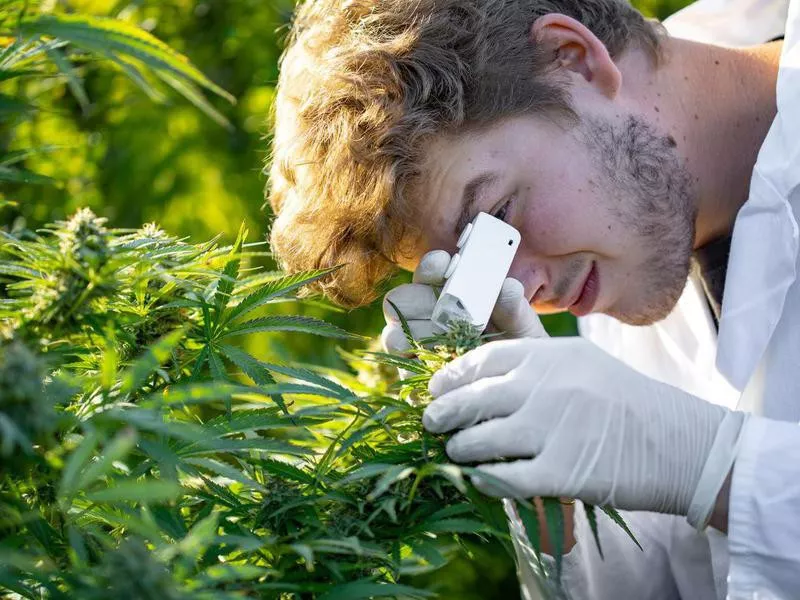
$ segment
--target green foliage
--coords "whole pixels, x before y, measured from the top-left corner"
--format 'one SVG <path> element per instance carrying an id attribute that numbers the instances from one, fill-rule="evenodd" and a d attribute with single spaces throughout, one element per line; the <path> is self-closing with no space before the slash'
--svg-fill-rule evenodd
<path id="1" fill-rule="evenodd" d="M 98 590 L 130 598 L 222 598 L 252 595 L 268 598 L 430 597 L 430 593 L 410 586 L 407 577 L 443 567 L 463 537 L 488 536 L 508 543 L 508 532 L 487 499 L 476 493 L 460 467 L 447 463 L 442 438 L 423 432 L 420 404 L 403 400 L 410 388 L 365 387 L 352 372 L 265 363 L 229 341 L 269 322 L 270 333 L 342 337 L 352 335 L 322 322 L 271 316 L 271 307 L 291 301 L 299 287 L 331 271 L 311 272 L 288 277 L 250 267 L 260 245 L 248 244 L 243 228 L 233 245 L 190 244 L 149 225 L 137 230 L 113 230 L 87 209 L 69 219 L 34 233 L 5 234 L 0 249 L 0 317 L 3 339 L 0 343 L 0 445 L 4 458 L 0 476 L 0 584 L 24 597 L 98 597 Z M 136 582 L 126 592 L 119 582 Z"/>
<path id="2" fill-rule="evenodd" d="M 6 40 L 0 53 L 0 81 L 5 82 L 13 94 L 0 94 L 0 105 L 4 122 L 15 122 L 30 120 L 43 108 L 36 104 L 42 80 L 52 77 L 63 78 L 83 113 L 90 111 L 90 100 L 78 71 L 78 65 L 93 57 L 102 57 L 115 66 L 153 99 L 164 98 L 149 81 L 154 77 L 164 82 L 220 123 L 230 125 L 224 117 L 205 100 L 199 89 L 204 88 L 233 102 L 233 97 L 206 77 L 183 56 L 144 30 L 115 19 L 82 15 L 50 14 L 38 2 L 12 3 L 0 5 L 0 39 Z M 0 154 L 0 181 L 30 184 L 56 184 L 55 179 L 19 166 L 28 158 L 48 149 L 34 146 L 17 148 Z"/>

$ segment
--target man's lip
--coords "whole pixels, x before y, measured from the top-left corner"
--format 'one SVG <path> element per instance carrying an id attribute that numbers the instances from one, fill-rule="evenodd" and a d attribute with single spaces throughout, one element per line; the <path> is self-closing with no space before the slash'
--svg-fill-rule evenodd
<path id="1" fill-rule="evenodd" d="M 580 286 L 576 290 L 569 302 L 560 307 L 561 310 L 568 310 L 574 306 L 578 302 L 582 296 L 585 290 L 586 284 L 592 272 L 593 267 L 595 263 L 592 262 L 589 269 L 584 278 Z"/>
<path id="2" fill-rule="evenodd" d="M 578 297 L 568 309 L 575 317 L 581 317 L 591 313 L 597 301 L 599 293 L 599 274 L 597 270 L 597 265 L 592 261 L 590 269 L 581 289 Z"/>

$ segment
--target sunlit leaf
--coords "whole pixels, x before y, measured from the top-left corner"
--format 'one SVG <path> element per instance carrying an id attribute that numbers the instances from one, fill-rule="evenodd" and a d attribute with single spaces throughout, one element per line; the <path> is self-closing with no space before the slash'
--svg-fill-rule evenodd
<path id="1" fill-rule="evenodd" d="M 253 310 L 268 303 L 273 299 L 285 296 L 337 270 L 336 268 L 303 272 L 278 278 L 265 284 L 261 288 L 244 298 L 225 315 L 225 322 L 229 322 L 239 318 Z"/>
<path id="2" fill-rule="evenodd" d="M 177 499 L 182 492 L 181 486 L 174 482 L 159 480 L 151 480 L 149 481 L 126 481 L 115 484 L 107 488 L 87 493 L 85 497 L 94 502 L 108 502 L 113 503 L 117 502 L 154 503 L 168 502 Z"/>
<path id="3" fill-rule="evenodd" d="M 220 337 L 224 339 L 229 337 L 260 332 L 299 332 L 312 334 L 324 337 L 330 337 L 342 339 L 362 339 L 362 337 L 344 330 L 336 326 L 312 317 L 290 316 L 268 316 L 230 326 Z"/>
<path id="4" fill-rule="evenodd" d="M 130 24 L 118 20 L 80 15 L 39 15 L 23 19 L 19 26 L 21 32 L 28 36 L 49 36 L 66 41 L 91 51 L 111 51 L 138 59 L 152 68 L 166 70 L 208 89 L 232 102 L 234 97 L 212 82 L 183 56 L 147 32 Z"/>

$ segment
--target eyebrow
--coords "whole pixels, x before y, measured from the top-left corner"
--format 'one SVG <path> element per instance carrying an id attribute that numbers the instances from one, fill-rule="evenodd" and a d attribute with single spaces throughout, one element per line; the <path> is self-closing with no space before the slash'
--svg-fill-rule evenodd
<path id="1" fill-rule="evenodd" d="M 465 187 L 462 196 L 462 210 L 454 228 L 455 237 L 458 238 L 462 231 L 471 220 L 471 215 L 474 204 L 478 198 L 482 189 L 487 186 L 496 181 L 499 177 L 494 173 L 488 172 L 479 175 L 472 179 Z"/>

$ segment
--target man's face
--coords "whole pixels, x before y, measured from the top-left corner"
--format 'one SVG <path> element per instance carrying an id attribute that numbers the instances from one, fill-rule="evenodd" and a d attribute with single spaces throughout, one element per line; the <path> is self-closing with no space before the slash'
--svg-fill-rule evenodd
<path id="1" fill-rule="evenodd" d="M 408 265 L 412 268 L 426 251 L 439 248 L 454 252 L 460 228 L 482 210 L 506 221 L 519 230 L 523 238 L 509 274 L 523 283 L 529 301 L 540 314 L 568 310 L 579 316 L 591 312 L 605 313 L 631 324 L 648 324 L 664 318 L 676 304 L 686 282 L 693 244 L 696 206 L 691 179 L 672 138 L 637 116 L 623 114 L 583 117 L 579 124 L 567 126 L 539 117 L 525 116 L 503 121 L 483 131 L 454 138 L 437 138 L 426 151 L 425 174 L 419 190 L 423 205 L 422 242 Z M 464 215 L 465 195 L 475 199 Z"/>

